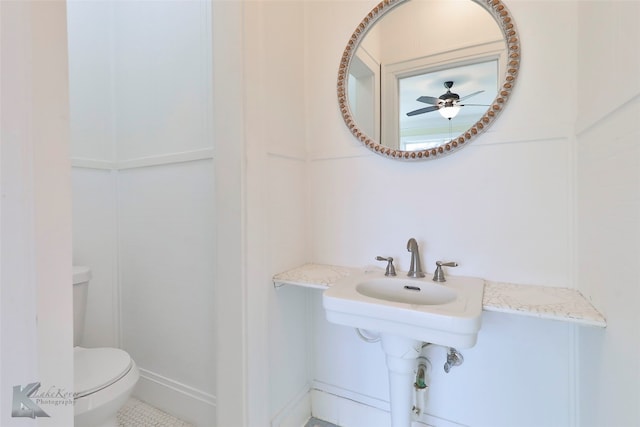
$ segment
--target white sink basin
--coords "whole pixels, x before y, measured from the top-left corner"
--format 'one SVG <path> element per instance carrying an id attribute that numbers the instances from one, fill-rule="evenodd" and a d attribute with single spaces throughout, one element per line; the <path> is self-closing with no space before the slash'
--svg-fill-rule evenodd
<path id="1" fill-rule="evenodd" d="M 323 303 L 328 321 L 333 323 L 380 332 L 389 335 L 456 348 L 468 348 L 475 345 L 481 320 L 484 280 L 479 278 L 448 276 L 447 281 L 441 284 L 432 281 L 430 276 L 420 279 L 408 278 L 400 273 L 395 277 L 386 277 L 380 272 L 368 272 L 343 278 L 323 293 Z"/>
<path id="2" fill-rule="evenodd" d="M 356 291 L 361 294 L 368 297 L 394 302 L 417 305 L 436 305 L 445 304 L 454 301 L 457 296 L 455 291 L 439 284 L 424 282 L 415 283 L 403 278 L 379 278 L 361 282 L 356 285 Z"/>

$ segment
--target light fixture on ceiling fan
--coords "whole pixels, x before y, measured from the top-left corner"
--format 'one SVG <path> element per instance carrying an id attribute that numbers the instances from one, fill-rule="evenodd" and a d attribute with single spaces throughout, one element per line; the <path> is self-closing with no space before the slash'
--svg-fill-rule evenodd
<path id="1" fill-rule="evenodd" d="M 460 104 L 460 101 L 464 100 L 483 92 L 485 90 L 480 90 L 465 96 L 461 98 L 458 94 L 451 92 L 454 82 L 452 81 L 445 81 L 443 86 L 447 89 L 446 93 L 437 98 L 430 96 L 422 96 L 416 99 L 417 101 L 428 104 L 431 104 L 431 106 L 418 109 L 407 113 L 407 116 L 412 116 L 426 113 L 438 110 L 442 117 L 450 120 L 456 116 L 463 106 L 485 106 L 487 105 L 475 104 Z"/>

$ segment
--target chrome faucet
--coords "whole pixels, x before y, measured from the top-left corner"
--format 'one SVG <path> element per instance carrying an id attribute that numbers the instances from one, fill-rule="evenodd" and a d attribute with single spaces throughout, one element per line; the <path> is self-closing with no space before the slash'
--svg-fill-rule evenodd
<path id="1" fill-rule="evenodd" d="M 425 275 L 421 267 L 418 245 L 414 238 L 410 238 L 407 244 L 407 249 L 411 254 L 411 260 L 409 272 L 406 274 L 410 277 L 418 278 L 425 277 Z"/>
<path id="2" fill-rule="evenodd" d="M 387 261 L 386 271 L 385 272 L 385 276 L 396 276 L 396 272 L 395 268 L 393 264 L 393 258 L 391 257 L 386 257 L 378 256 L 377 255 L 376 260 L 381 261 Z"/>
<path id="3" fill-rule="evenodd" d="M 459 263 L 455 262 L 450 262 L 436 261 L 436 269 L 432 280 L 436 282 L 446 282 L 446 280 L 442 266 L 450 267 L 457 267 Z"/>

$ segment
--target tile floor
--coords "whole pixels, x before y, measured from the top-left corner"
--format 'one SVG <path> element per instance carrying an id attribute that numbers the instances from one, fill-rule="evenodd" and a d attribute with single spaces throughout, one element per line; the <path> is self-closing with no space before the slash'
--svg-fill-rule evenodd
<path id="1" fill-rule="evenodd" d="M 193 427 L 192 425 L 170 415 L 135 398 L 130 398 L 125 404 L 118 414 L 118 423 L 120 427 Z M 306 423 L 305 427 L 340 427 L 334 424 L 314 418 L 312 418 Z"/>
<path id="2" fill-rule="evenodd" d="M 311 418 L 304 427 L 340 427 L 334 424 L 314 418 Z"/>
<path id="3" fill-rule="evenodd" d="M 120 427 L 193 427 L 192 425 L 170 415 L 135 398 L 130 398 L 121 409 L 118 413 L 118 423 Z"/>

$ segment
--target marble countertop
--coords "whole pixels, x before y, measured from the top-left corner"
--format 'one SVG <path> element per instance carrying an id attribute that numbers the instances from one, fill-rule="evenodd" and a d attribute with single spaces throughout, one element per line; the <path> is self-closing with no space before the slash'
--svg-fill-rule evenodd
<path id="1" fill-rule="evenodd" d="M 589 326 L 606 327 L 606 320 L 579 291 L 572 289 L 532 285 L 523 285 L 490 281 L 485 280 L 483 303 L 483 310 L 488 311 L 507 313 L 570 322 Z M 342 278 L 363 271 L 363 269 L 310 263 L 275 275 L 273 281 L 276 288 L 286 285 L 291 285 L 319 289 L 327 289 Z"/>

